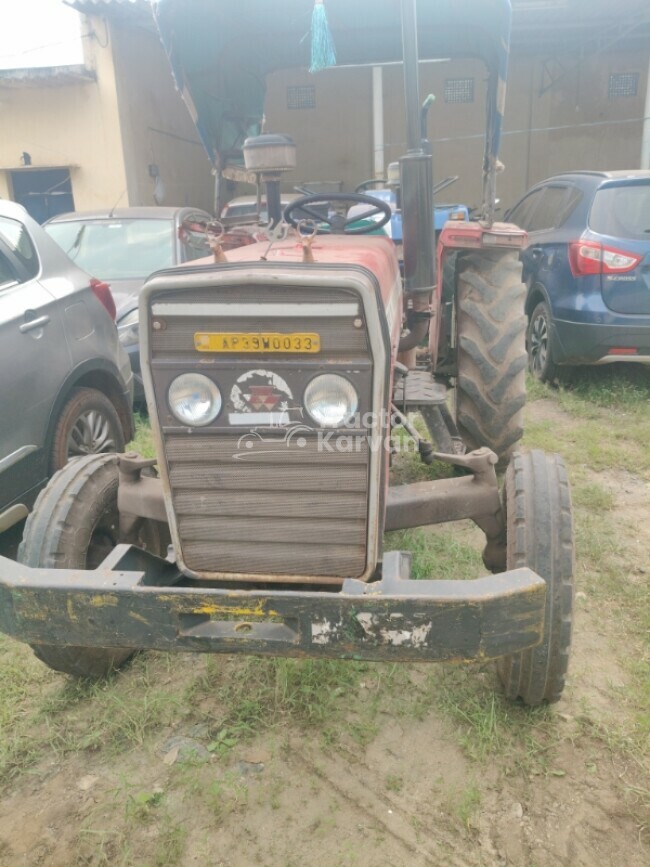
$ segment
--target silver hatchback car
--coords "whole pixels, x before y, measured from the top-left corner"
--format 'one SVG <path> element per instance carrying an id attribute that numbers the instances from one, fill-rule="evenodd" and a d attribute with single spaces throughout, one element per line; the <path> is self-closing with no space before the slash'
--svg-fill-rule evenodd
<path id="1" fill-rule="evenodd" d="M 133 384 L 128 357 L 118 340 L 115 322 L 115 307 L 109 286 L 78 268 L 19 204 L 0 200 L 0 533 L 26 516 L 38 492 L 50 476 L 74 456 L 122 450 L 133 434 L 132 404 Z"/>

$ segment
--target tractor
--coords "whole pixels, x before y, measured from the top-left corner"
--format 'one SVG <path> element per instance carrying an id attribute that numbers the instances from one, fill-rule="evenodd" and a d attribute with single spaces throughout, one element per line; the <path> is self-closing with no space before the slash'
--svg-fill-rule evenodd
<path id="1" fill-rule="evenodd" d="M 394 243 L 379 229 L 392 219 L 391 205 L 362 193 L 317 193 L 280 205 L 281 180 L 301 159 L 291 138 L 262 129 L 266 75 L 280 68 L 309 66 L 319 42 L 306 39 L 311 12 L 309 0 L 158 0 L 154 14 L 179 88 L 189 103 L 217 176 L 217 199 L 231 181 L 255 182 L 264 196 L 269 220 L 263 232 L 234 246 L 223 240 L 232 227 L 208 224 L 212 258 L 152 274 L 140 297 L 141 360 L 156 459 L 132 453 L 78 458 L 57 473 L 41 493 L 27 524 L 17 563 L 0 558 L 0 630 L 32 646 L 37 656 L 53 669 L 80 677 L 104 677 L 141 649 L 410 662 L 495 660 L 507 698 L 532 706 L 561 698 L 571 643 L 574 562 L 571 500 L 566 470 L 560 456 L 518 451 L 525 399 L 524 292 L 518 255 L 526 236 L 518 227 L 494 221 L 497 159 L 504 106 L 511 14 L 510 0 L 326 0 L 327 28 L 339 65 L 403 62 L 407 151 L 399 162 L 404 274 Z M 487 68 L 487 123 L 480 219 L 446 223 L 435 246 L 432 153 L 422 138 L 418 59 L 472 55 L 482 58 Z M 415 581 L 409 551 L 384 550 L 384 532 L 471 519 L 485 535 L 485 578 L 450 581 L 443 572 Z M 424 462 L 442 461 L 455 469 L 451 477 L 389 487 L 392 430 L 405 427 Z M 430 440 L 413 424 L 413 413 L 422 414 Z"/>

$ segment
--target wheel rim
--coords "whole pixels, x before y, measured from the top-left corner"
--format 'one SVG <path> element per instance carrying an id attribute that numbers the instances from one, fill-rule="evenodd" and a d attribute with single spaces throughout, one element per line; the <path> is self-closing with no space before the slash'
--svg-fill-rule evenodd
<path id="1" fill-rule="evenodd" d="M 99 410 L 89 410 L 78 417 L 69 434 L 67 442 L 67 455 L 68 459 L 79 456 L 116 451 L 116 444 L 110 422 Z"/>
<path id="2" fill-rule="evenodd" d="M 530 345 L 531 367 L 533 372 L 537 374 L 541 374 L 546 366 L 548 355 L 548 346 L 549 342 L 548 325 L 545 316 L 541 314 L 534 319 L 530 332 Z"/>

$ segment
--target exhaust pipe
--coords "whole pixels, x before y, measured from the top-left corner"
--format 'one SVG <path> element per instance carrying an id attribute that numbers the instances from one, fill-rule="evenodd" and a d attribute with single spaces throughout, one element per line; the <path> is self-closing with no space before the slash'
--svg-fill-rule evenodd
<path id="1" fill-rule="evenodd" d="M 401 0 L 405 101 L 407 121 L 407 137 L 408 153 L 400 161 L 405 291 L 412 298 L 412 312 L 423 314 L 429 309 L 436 281 L 436 265 L 434 252 L 433 179 L 432 156 L 424 146 L 422 135 L 422 116 L 423 108 L 420 103 L 418 71 L 419 58 L 417 28 L 417 0 Z M 422 315 L 409 332 L 400 342 L 399 352 L 415 348 L 426 335 L 429 323 L 427 317 Z"/>

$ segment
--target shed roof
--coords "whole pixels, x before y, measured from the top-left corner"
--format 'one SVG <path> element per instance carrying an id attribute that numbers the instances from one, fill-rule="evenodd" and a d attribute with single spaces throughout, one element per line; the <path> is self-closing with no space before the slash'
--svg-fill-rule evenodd
<path id="1" fill-rule="evenodd" d="M 86 83 L 96 81 L 96 74 L 82 64 L 61 66 L 8 69 L 0 70 L 0 87 L 52 87 Z"/>
<path id="2" fill-rule="evenodd" d="M 149 0 L 64 0 L 65 4 L 84 12 L 95 8 L 99 8 L 104 6 L 135 5 L 147 6 L 151 5 Z"/>
<path id="3" fill-rule="evenodd" d="M 133 18 L 152 17 L 152 3 L 148 0 L 62 0 L 66 4 L 81 13 L 88 15 L 105 15 L 109 14 L 114 17 Z"/>

